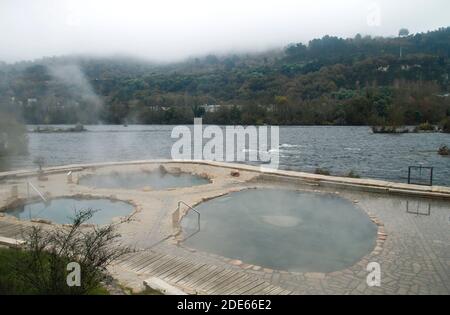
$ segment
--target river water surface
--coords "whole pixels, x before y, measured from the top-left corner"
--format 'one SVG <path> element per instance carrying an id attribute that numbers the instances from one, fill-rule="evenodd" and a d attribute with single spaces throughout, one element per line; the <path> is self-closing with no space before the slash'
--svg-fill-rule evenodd
<path id="1" fill-rule="evenodd" d="M 280 127 L 280 169 L 314 172 L 316 168 L 328 169 L 334 175 L 343 175 L 352 170 L 362 177 L 384 179 L 406 183 L 409 165 L 434 166 L 434 184 L 450 186 L 450 158 L 440 156 L 436 153 L 440 145 L 450 146 L 450 134 L 434 133 L 390 135 L 386 134 L 373 134 L 369 127 L 302 127 Z M 131 125 L 127 127 L 119 125 L 95 125 L 86 127 L 88 131 L 79 133 L 29 133 L 29 155 L 0 158 L 0 170 L 27 169 L 34 168 L 33 159 L 38 156 L 44 157 L 47 167 L 66 164 L 165 158 L 170 158 L 172 145 L 177 139 L 171 139 L 171 132 L 174 126 L 163 125 Z M 34 126 L 27 126 L 31 131 Z"/>

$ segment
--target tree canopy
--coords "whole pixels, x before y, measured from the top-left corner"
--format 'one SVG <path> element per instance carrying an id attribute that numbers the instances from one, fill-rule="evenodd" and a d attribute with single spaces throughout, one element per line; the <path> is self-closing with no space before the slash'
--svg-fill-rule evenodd
<path id="1" fill-rule="evenodd" d="M 131 58 L 108 58 L 71 56 L 44 58 L 40 60 L 10 64 L 0 63 L 0 107 L 11 109 L 18 119 L 28 123 L 132 123 L 165 124 L 192 123 L 193 116 L 203 116 L 208 123 L 297 124 L 327 124 L 348 125 L 371 124 L 395 121 L 401 124 L 438 123 L 450 115 L 449 95 L 449 78 L 450 28 L 443 28 L 432 32 L 409 35 L 402 31 L 398 34 L 402 37 L 388 38 L 357 35 L 353 38 L 341 38 L 330 36 L 312 40 L 308 44 L 296 43 L 283 49 L 251 54 L 210 55 L 170 64 L 155 64 Z M 224 105 L 213 110 L 205 110 L 204 104 Z M 403 52 L 399 58 L 399 46 Z"/>

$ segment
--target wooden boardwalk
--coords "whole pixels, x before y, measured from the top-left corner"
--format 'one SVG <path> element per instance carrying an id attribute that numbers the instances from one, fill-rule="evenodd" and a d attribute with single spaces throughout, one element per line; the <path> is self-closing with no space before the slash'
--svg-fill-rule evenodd
<path id="1" fill-rule="evenodd" d="M 15 223 L 7 222 L 0 221 L 0 236 L 8 238 L 16 239 L 20 240 L 22 238 L 24 231 L 25 233 L 27 229 L 30 229 L 30 226 L 19 223 Z"/>
<path id="2" fill-rule="evenodd" d="M 224 295 L 286 295 L 292 292 L 271 284 L 257 277 L 238 270 L 224 268 L 209 264 L 195 263 L 187 259 L 147 250 L 148 251 L 141 251 L 127 255 L 117 263 L 123 268 L 141 274 L 147 274 L 151 276 L 159 278 L 174 286 L 201 294 Z"/>

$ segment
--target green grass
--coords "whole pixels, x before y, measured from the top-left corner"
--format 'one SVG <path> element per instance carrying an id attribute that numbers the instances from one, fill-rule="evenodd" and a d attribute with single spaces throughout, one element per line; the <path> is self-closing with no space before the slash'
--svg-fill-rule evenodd
<path id="1" fill-rule="evenodd" d="M 17 274 L 18 270 L 14 267 L 17 266 L 19 261 L 22 261 L 28 258 L 30 254 L 28 252 L 17 249 L 0 248 L 0 295 L 36 295 L 41 293 L 20 278 Z M 90 295 L 108 295 L 109 293 L 106 288 L 101 286 L 94 289 L 89 292 Z"/>
<path id="2" fill-rule="evenodd" d="M 16 277 L 16 272 L 14 268 L 16 262 L 24 258 L 26 254 L 20 250 L 0 248 L 0 294 L 37 294 L 29 286 Z"/>

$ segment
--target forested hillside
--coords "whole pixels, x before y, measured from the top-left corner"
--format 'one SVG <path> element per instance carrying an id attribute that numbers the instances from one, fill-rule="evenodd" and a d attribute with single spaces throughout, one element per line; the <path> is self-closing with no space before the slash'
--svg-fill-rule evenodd
<path id="1" fill-rule="evenodd" d="M 207 56 L 170 64 L 154 64 L 141 60 L 122 57 L 106 58 L 73 56 L 46 58 L 40 60 L 10 64 L 0 63 L 0 101 L 2 108 L 14 113 L 27 123 L 170 123 L 192 123 L 193 115 L 202 116 L 207 123 L 230 124 L 326 124 L 343 125 L 388 124 L 398 125 L 441 122 L 450 116 L 449 80 L 450 28 L 443 28 L 436 31 L 393 38 L 356 37 L 345 39 L 327 36 L 310 41 L 308 45 L 298 44 L 260 54 Z M 205 111 L 202 104 L 221 104 L 215 111 Z"/>

